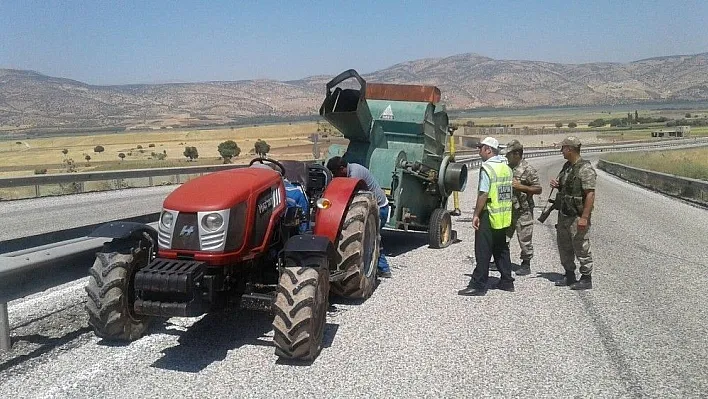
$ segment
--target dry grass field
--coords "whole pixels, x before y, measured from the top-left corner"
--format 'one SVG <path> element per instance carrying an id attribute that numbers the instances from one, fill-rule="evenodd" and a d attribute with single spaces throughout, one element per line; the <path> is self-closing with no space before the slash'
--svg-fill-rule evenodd
<path id="1" fill-rule="evenodd" d="M 210 165 L 223 163 L 217 149 L 220 142 L 233 139 L 241 149 L 241 155 L 231 160 L 236 164 L 244 164 L 254 157 L 254 144 L 259 138 L 271 145 L 270 158 L 312 160 L 312 143 L 308 138 L 322 126 L 331 127 L 322 120 L 321 124 L 314 122 L 287 123 L 276 125 L 255 125 L 243 127 L 204 129 L 167 129 L 88 134 L 83 132 L 74 136 L 61 136 L 14 140 L 10 139 L 0 140 L 0 177 L 31 176 L 38 170 L 46 169 L 48 173 L 66 173 L 66 159 L 72 159 L 77 172 L 163 167 Z M 565 137 L 571 134 L 578 136 L 584 145 L 592 145 L 651 140 L 651 131 L 665 128 L 664 124 L 640 125 L 629 128 L 588 128 L 587 123 L 597 118 L 625 117 L 626 113 L 583 109 L 558 109 L 554 110 L 507 110 L 487 111 L 458 117 L 450 122 L 461 125 L 472 119 L 476 126 L 497 124 L 520 127 L 545 127 L 547 133 L 534 135 L 494 135 L 502 144 L 518 138 L 526 147 L 539 147 L 552 148 Z M 614 154 L 609 156 L 627 157 L 638 166 L 691 177 L 706 178 L 706 152 L 684 151 L 670 156 L 668 152 L 654 153 L 650 156 Z M 33 186 L 0 190 L 0 197 L 6 199 L 33 196 Z M 329 144 L 345 144 L 349 141 L 340 136 L 329 133 L 327 137 L 321 136 L 320 153 L 325 155 Z M 640 111 L 641 116 L 664 116 L 679 119 L 686 110 L 674 110 Z M 108 186 L 125 183 L 119 182 L 87 182 L 84 190 L 99 190 L 115 188 Z M 199 157 L 191 162 L 183 154 L 186 146 L 197 147 Z M 708 136 L 708 127 L 692 127 L 691 136 Z M 71 187 L 46 187 L 47 194 L 71 191 Z M 692 115 L 708 114 L 708 110 L 691 110 Z M 566 123 L 575 121 L 579 126 L 569 130 Z M 100 153 L 94 152 L 94 148 L 100 145 L 105 149 Z M 554 128 L 555 122 L 563 122 L 564 128 Z M 155 155 L 165 153 L 167 158 L 160 160 Z M 461 129 L 455 135 L 464 136 L 465 129 Z M 470 150 L 458 143 L 458 150 Z M 162 181 L 153 184 L 168 184 L 176 182 Z M 122 161 L 119 157 L 120 153 L 126 154 Z M 126 184 L 143 184 L 137 182 Z"/>
<path id="2" fill-rule="evenodd" d="M 227 140 L 233 140 L 239 145 L 241 152 L 240 156 L 231 160 L 235 163 L 248 162 L 253 156 L 254 143 L 259 139 L 265 140 L 271 147 L 270 155 L 276 158 L 312 159 L 312 143 L 307 137 L 317 131 L 317 123 L 311 122 L 206 130 L 174 130 L 170 129 L 119 133 L 31 139 L 16 141 L 0 141 L 0 176 L 17 176 L 33 174 L 35 169 L 47 168 L 49 173 L 61 172 L 65 168 L 64 161 L 69 158 L 73 159 L 78 171 L 105 170 L 212 164 L 222 163 L 217 148 L 220 143 Z M 199 157 L 191 163 L 183 154 L 186 146 L 197 147 Z M 333 142 L 347 142 L 343 139 L 330 136 L 322 139 L 321 146 L 325 151 L 327 145 Z M 158 160 L 151 153 L 167 153 L 166 159 Z M 94 147 L 101 145 L 105 150 L 100 153 L 94 152 Z M 122 160 L 118 157 L 119 152 L 127 156 Z M 85 160 L 86 154 L 91 157 L 90 162 Z M 66 155 L 61 151 L 68 150 Z"/>
<path id="3" fill-rule="evenodd" d="M 602 158 L 608 161 L 619 163 L 639 168 L 686 177 L 697 179 L 708 180 L 708 148 L 703 147 L 694 149 L 659 151 L 649 151 L 626 153 L 614 153 L 603 155 Z"/>

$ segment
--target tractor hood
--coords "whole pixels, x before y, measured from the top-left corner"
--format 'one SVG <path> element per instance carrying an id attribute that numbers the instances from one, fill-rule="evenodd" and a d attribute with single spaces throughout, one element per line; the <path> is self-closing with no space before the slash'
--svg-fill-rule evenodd
<path id="1" fill-rule="evenodd" d="M 166 209 L 184 212 L 217 211 L 230 208 L 247 200 L 253 192 L 260 192 L 266 188 L 282 182 L 279 174 L 272 170 L 253 168 L 236 168 L 212 173 L 187 181 L 168 195 L 162 206 Z"/>

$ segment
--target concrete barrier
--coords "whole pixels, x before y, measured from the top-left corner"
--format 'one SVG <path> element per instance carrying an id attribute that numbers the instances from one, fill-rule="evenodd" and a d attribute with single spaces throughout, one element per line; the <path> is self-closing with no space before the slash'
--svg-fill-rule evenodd
<path id="1" fill-rule="evenodd" d="M 598 162 L 598 168 L 606 172 L 628 181 L 661 193 L 682 199 L 708 208 L 708 181 L 682 177 L 633 167 L 600 159 Z"/>

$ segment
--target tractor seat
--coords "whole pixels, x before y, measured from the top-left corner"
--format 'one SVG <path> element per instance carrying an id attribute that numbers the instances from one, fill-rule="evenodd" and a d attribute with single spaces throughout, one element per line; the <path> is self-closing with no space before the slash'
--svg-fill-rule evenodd
<path id="1" fill-rule="evenodd" d="M 309 174 L 307 164 L 301 161 L 287 160 L 279 161 L 285 169 L 285 175 L 284 177 L 292 183 L 300 185 L 306 192 L 309 178 Z"/>

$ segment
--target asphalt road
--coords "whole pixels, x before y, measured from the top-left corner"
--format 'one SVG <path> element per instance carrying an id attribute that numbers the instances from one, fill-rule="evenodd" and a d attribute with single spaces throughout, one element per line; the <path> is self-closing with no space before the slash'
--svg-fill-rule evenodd
<path id="1" fill-rule="evenodd" d="M 3 227 L 0 231 L 0 241 L 8 240 L 78 227 L 155 212 L 160 212 L 164 197 L 179 186 L 176 185 L 137 189 L 119 190 L 42 198 L 0 202 L 0 216 Z"/>
<path id="2" fill-rule="evenodd" d="M 308 366 L 280 363 L 274 354 L 269 315 L 257 313 L 218 314 L 197 318 L 174 318 L 153 328 L 148 336 L 125 346 L 112 346 L 95 337 L 88 327 L 82 308 L 85 279 L 9 304 L 14 350 L 0 356 L 0 398 L 165 397 L 555 397 L 706 397 L 708 390 L 708 313 L 705 306 L 708 278 L 703 271 L 708 265 L 708 212 L 625 183 L 600 171 L 592 230 L 592 249 L 595 260 L 594 290 L 580 293 L 552 285 L 562 275 L 555 244 L 554 217 L 535 225 L 535 251 L 531 275 L 517 277 L 515 294 L 491 289 L 486 297 L 459 297 L 455 292 L 467 285 L 473 265 L 471 214 L 477 173 L 470 175 L 471 183 L 461 198 L 463 215 L 453 220 L 461 241 L 443 250 L 428 250 L 424 234 L 384 233 L 384 243 L 395 277 L 381 282 L 371 299 L 359 304 L 333 299 L 325 335 L 325 347 L 318 359 Z M 537 202 L 543 204 L 548 192 L 548 178 L 560 168 L 563 159 L 536 158 L 529 161 L 540 169 L 545 190 Z M 518 263 L 518 244 L 512 240 L 512 260 Z M 122 194 L 129 203 L 132 192 Z M 85 217 L 77 210 L 72 217 Z"/>

